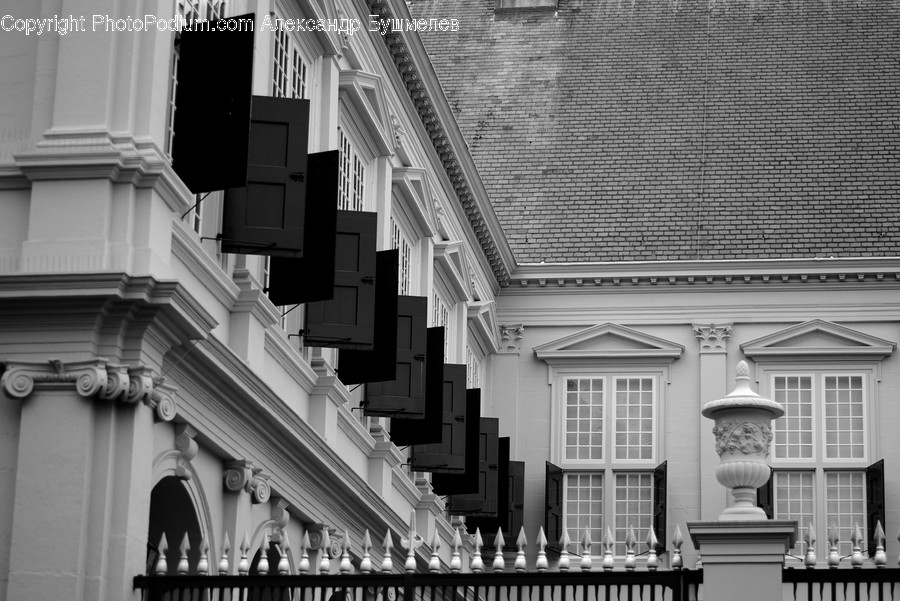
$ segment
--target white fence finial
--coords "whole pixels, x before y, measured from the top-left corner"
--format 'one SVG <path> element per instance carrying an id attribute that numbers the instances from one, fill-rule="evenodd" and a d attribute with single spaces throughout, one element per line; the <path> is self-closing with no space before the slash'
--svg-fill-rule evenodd
<path id="1" fill-rule="evenodd" d="M 585 526 L 581 540 L 582 552 L 580 567 L 582 571 L 590 571 L 592 566 L 592 542 L 589 528 Z"/>
<path id="2" fill-rule="evenodd" d="M 241 556 L 238 563 L 238 575 L 247 575 L 249 572 L 249 566 L 248 555 L 250 547 L 249 535 L 245 532 L 244 536 L 240 545 Z"/>
<path id="3" fill-rule="evenodd" d="M 230 569 L 229 555 L 230 547 L 230 542 L 227 530 L 225 533 L 218 565 L 218 575 L 227 575 Z"/>
<path id="4" fill-rule="evenodd" d="M 637 542 L 635 534 L 632 526 L 629 526 L 627 532 L 625 541 L 626 547 L 626 552 L 625 567 L 626 571 L 634 571 L 636 565 L 635 552 L 635 547 Z"/>
<path id="5" fill-rule="evenodd" d="M 451 545 L 452 545 L 452 555 L 450 565 L 450 571 L 455 574 L 461 572 L 462 564 L 460 550 L 462 543 L 459 530 L 458 528 L 454 530 L 454 534 Z"/>
<path id="6" fill-rule="evenodd" d="M 885 551 L 885 535 L 880 519 L 876 523 L 876 527 L 874 535 L 874 538 L 876 546 L 875 553 L 873 558 L 876 568 L 882 569 L 886 567 L 887 559 Z"/>
<path id="7" fill-rule="evenodd" d="M 167 563 L 166 554 L 168 550 L 168 545 L 165 533 L 163 533 L 158 546 L 158 556 L 154 572 L 155 575 L 162 576 L 166 575 L 168 571 L 168 567 Z"/>
<path id="8" fill-rule="evenodd" d="M 647 567 L 648 571 L 657 571 L 658 565 L 658 558 L 656 549 L 658 542 L 655 532 L 652 526 L 648 530 L 648 535 L 646 539 L 646 543 L 648 547 Z"/>
<path id="9" fill-rule="evenodd" d="M 514 568 L 517 572 L 521 573 L 526 571 L 526 567 L 525 548 L 527 544 L 527 539 L 525 533 L 524 526 L 522 526 L 516 541 L 517 547 L 517 555 L 514 564 Z"/>
<path id="10" fill-rule="evenodd" d="M 615 544 L 615 540 L 609 527 L 607 527 L 604 537 L 602 540 L 602 545 L 604 549 L 604 553 L 602 563 L 602 569 L 605 571 L 612 571 L 614 567 L 614 563 L 613 548 Z"/>
<path id="11" fill-rule="evenodd" d="M 505 545 L 505 541 L 502 532 L 502 528 L 498 528 L 494 541 L 495 551 L 495 555 L 492 566 L 494 572 L 503 572 L 505 568 L 505 562 L 503 554 L 503 549 Z"/>
<path id="12" fill-rule="evenodd" d="M 209 571 L 209 542 L 206 534 L 204 534 L 200 543 L 200 557 L 198 562 L 197 571 L 198 575 L 208 575 Z"/>
<path id="13" fill-rule="evenodd" d="M 301 540 L 301 558 L 298 564 L 298 574 L 303 575 L 308 574 L 310 568 L 310 564 L 308 552 L 310 546 L 310 542 L 308 532 L 305 530 Z"/>
<path id="14" fill-rule="evenodd" d="M 538 553 L 535 567 L 538 572 L 546 572 L 549 568 L 546 555 L 546 547 L 548 543 L 547 539 L 542 526 L 539 529 L 537 544 L 538 544 Z M 522 531 L 522 536 L 524 536 L 524 525 Z"/>
<path id="15" fill-rule="evenodd" d="M 672 540 L 673 547 L 672 566 L 673 570 L 683 570 L 683 559 L 681 547 L 683 546 L 684 539 L 679 525 L 676 525 Z"/>
<path id="16" fill-rule="evenodd" d="M 180 556 L 176 571 L 178 575 L 187 575 L 189 570 L 188 557 L 188 553 L 190 549 L 190 544 L 187 532 L 185 532 L 179 548 L 180 552 Z"/>
<path id="17" fill-rule="evenodd" d="M 360 572 L 363 574 L 370 574 L 372 570 L 371 553 L 370 555 L 371 547 L 371 537 L 368 529 L 366 529 L 364 533 L 363 542 L 362 540 L 363 553 L 360 565 Z"/>
<path id="18" fill-rule="evenodd" d="M 270 540 L 270 536 L 268 532 L 266 532 L 261 543 L 259 548 L 260 558 L 256 568 L 259 575 L 267 575 L 269 571 L 268 551 Z"/>
<path id="19" fill-rule="evenodd" d="M 837 530 L 834 524 L 832 524 L 829 530 L 828 538 L 829 546 L 829 552 L 827 562 L 830 569 L 835 569 L 839 566 L 840 560 L 840 556 L 838 550 L 839 535 L 838 535 Z"/>
<path id="20" fill-rule="evenodd" d="M 393 569 L 392 552 L 393 544 L 391 532 L 392 531 L 388 530 L 383 541 L 384 553 L 381 568 L 382 573 L 391 573 Z"/>
<path id="21" fill-rule="evenodd" d="M 564 527 L 559 543 L 561 550 L 558 565 L 559 572 L 568 572 L 570 565 L 570 561 L 568 548 L 571 542 L 568 532 Z"/>
<path id="22" fill-rule="evenodd" d="M 804 539 L 807 545 L 807 551 L 804 559 L 804 563 L 807 569 L 814 569 L 817 563 L 817 559 L 815 549 L 816 538 L 815 529 L 813 523 L 809 522 L 807 530 Z"/>
<path id="23" fill-rule="evenodd" d="M 484 571 L 484 566 L 481 555 L 481 548 L 483 545 L 483 540 L 481 536 L 480 529 L 476 527 L 476 531 L 474 541 L 474 550 L 470 565 L 470 570 L 474 573 L 480 573 Z"/>
<path id="24" fill-rule="evenodd" d="M 330 547 L 331 549 L 330 535 L 327 527 L 323 527 L 321 540 L 320 551 L 319 574 L 326 574 L 330 573 Z"/>
<path id="25" fill-rule="evenodd" d="M 277 570 L 279 575 L 288 575 L 290 572 L 290 566 L 289 557 L 291 546 L 286 529 L 281 535 L 281 541 L 277 548 L 279 551 L 279 560 Z"/>
<path id="26" fill-rule="evenodd" d="M 863 537 L 859 526 L 857 523 L 851 535 L 852 548 L 851 561 L 851 565 L 853 569 L 861 569 L 863 562 L 863 556 L 861 550 L 861 544 Z"/>
<path id="27" fill-rule="evenodd" d="M 441 565 L 440 560 L 439 551 L 441 544 L 440 537 L 437 528 L 435 528 L 431 545 L 432 549 L 432 553 L 429 564 L 429 571 L 433 573 L 439 573 Z"/>
<path id="28" fill-rule="evenodd" d="M 349 534 L 345 529 L 342 544 L 342 552 L 339 567 L 340 574 L 349 574 L 352 568 L 349 551 L 351 546 Z"/>

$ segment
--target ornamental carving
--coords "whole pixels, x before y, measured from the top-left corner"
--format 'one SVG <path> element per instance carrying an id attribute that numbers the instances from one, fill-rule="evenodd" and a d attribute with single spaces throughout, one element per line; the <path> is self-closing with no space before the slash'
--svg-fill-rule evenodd
<path id="1" fill-rule="evenodd" d="M 179 457 L 176 462 L 175 475 L 184 480 L 190 480 L 192 477 L 192 472 L 190 468 L 190 461 L 195 458 L 199 450 L 197 442 L 194 439 L 197 433 L 193 427 L 187 424 L 181 424 L 176 427 L 175 448 L 179 453 Z"/>
<path id="2" fill-rule="evenodd" d="M 251 494 L 251 499 L 254 504 L 267 502 L 271 495 L 271 488 L 269 482 L 269 475 L 263 473 L 261 468 L 255 467 L 251 462 L 244 460 L 237 460 L 227 465 L 224 474 L 224 483 L 227 490 L 234 492 L 244 491 Z"/>
<path id="3" fill-rule="evenodd" d="M 732 329 L 731 324 L 694 324 L 693 329 L 695 337 L 699 340 L 701 353 L 708 352 L 725 352 L 728 338 L 730 338 Z"/>
<path id="4" fill-rule="evenodd" d="M 500 335 L 500 352 L 518 353 L 520 349 L 520 344 L 525 332 L 525 328 L 523 324 L 514 324 L 510 325 L 499 325 Z"/>
<path id="5" fill-rule="evenodd" d="M 770 445 L 773 438 L 770 424 L 747 421 L 730 420 L 716 423 L 713 429 L 713 433 L 716 438 L 716 451 L 720 456 L 727 453 L 768 456 Z"/>
<path id="6" fill-rule="evenodd" d="M 151 369 L 145 366 L 131 367 L 125 365 L 111 364 L 104 358 L 67 363 L 51 357 L 46 363 L 9 362 L 0 382 L 0 387 L 9 397 L 22 399 L 30 396 L 36 386 L 53 389 L 72 387 L 78 395 L 87 398 L 97 397 L 107 401 L 133 403 L 140 401 L 155 410 L 157 418 L 163 421 L 171 421 L 178 412 L 174 396 L 176 389 L 166 384 L 163 377 L 154 378 Z"/>

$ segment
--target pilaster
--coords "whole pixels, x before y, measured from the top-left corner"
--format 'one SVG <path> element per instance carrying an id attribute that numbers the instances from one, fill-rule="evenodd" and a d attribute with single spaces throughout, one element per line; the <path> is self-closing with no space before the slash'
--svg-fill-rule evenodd
<path id="1" fill-rule="evenodd" d="M 727 346 L 733 325 L 729 323 L 711 324 L 693 324 L 693 332 L 699 343 L 699 367 L 700 397 L 696 413 L 699 420 L 701 434 L 710 430 L 709 421 L 700 414 L 700 407 L 712 400 L 725 396 L 728 391 Z M 700 515 L 702 519 L 714 520 L 728 505 L 728 493 L 719 486 L 715 476 L 715 471 L 719 464 L 719 458 L 715 448 L 715 437 L 700 435 Z"/>

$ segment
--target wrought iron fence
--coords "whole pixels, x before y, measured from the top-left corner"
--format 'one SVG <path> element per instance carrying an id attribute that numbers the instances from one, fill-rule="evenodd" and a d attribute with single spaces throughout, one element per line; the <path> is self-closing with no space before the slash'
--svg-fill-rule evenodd
<path id="1" fill-rule="evenodd" d="M 783 582 L 790 597 L 795 601 L 900 601 L 900 567 L 889 569 L 787 569 L 783 570 Z"/>
<path id="2" fill-rule="evenodd" d="M 142 591 L 143 601 L 464 601 L 683 601 L 697 598 L 703 571 L 693 570 L 648 572 L 559 572 L 435 574 L 419 573 L 366 575 L 361 574 L 341 575 L 137 576 L 133 585 Z"/>

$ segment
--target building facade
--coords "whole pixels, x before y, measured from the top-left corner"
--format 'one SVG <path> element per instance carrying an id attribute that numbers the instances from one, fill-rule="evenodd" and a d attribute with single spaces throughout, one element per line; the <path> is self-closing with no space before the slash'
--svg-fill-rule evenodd
<path id="1" fill-rule="evenodd" d="M 254 572 L 261 556 L 284 553 L 296 573 L 304 546 L 312 560 L 347 550 L 356 569 L 369 531 L 374 561 L 390 553 L 401 566 L 411 517 L 422 539 L 414 554 L 422 567 L 438 543 L 442 570 L 449 567 L 452 538 L 462 524 L 509 528 L 507 517 L 460 518 L 430 472 L 414 470 L 415 446 L 399 445 L 393 417 L 371 415 L 371 385 L 346 384 L 348 347 L 309 340 L 317 303 L 287 302 L 275 292 L 289 280 L 275 256 L 251 248 L 227 253 L 230 194 L 214 187 L 199 193 L 186 182 L 192 162 L 214 175 L 229 175 L 217 152 L 172 159 L 187 126 L 201 142 L 228 118 L 189 111 L 179 95 L 195 73 L 241 74 L 236 62 L 213 56 L 205 67 L 191 62 L 189 34 L 168 29 L 128 30 L 128 19 L 151 13 L 160 20 L 253 17 L 251 94 L 306 103 L 306 152 L 336 152 L 333 193 L 338 210 L 370 215 L 377 251 L 397 250 L 396 293 L 422 304 L 425 325 L 443 330 L 441 364 L 458 365 L 468 389 L 481 389 L 480 415 L 494 420 L 512 461 L 524 462 L 520 520 L 530 540 L 543 525 L 550 538 L 612 535 L 620 556 L 629 527 L 644 541 L 651 527 L 667 550 L 678 525 L 715 518 L 731 501 L 715 479 L 716 441 L 701 406 L 730 392 L 736 363 L 749 359 L 756 389 L 787 409 L 773 428 L 770 480 L 759 501 L 773 517 L 813 524 L 821 546 L 833 524 L 845 542 L 858 523 L 870 542 L 875 519 L 889 534 L 900 529 L 900 405 L 900 258 L 896 65 L 898 8 L 876 2 L 816 8 L 811 26 L 791 17 L 803 3 L 737 5 L 646 3 L 386 0 L 183 0 L 145 3 L 16 3 L 3 23 L 0 98 L 0 367 L 0 598 L 136 599 L 131 580 L 167 560 L 169 573 L 207 558 L 213 572 L 235 573 L 242 558 Z M 798 57 L 809 32 L 818 49 L 852 49 L 825 65 Z M 248 154 L 276 146 L 253 120 Z M 55 17 L 52 32 L 25 36 L 26 19 Z M 760 49 L 775 39 L 777 52 L 740 53 L 732 43 Z M 415 18 L 436 24 L 428 33 L 406 26 Z M 695 567 L 699 557 L 685 544 L 685 565 Z M 818 85 L 817 68 L 832 85 Z"/>

